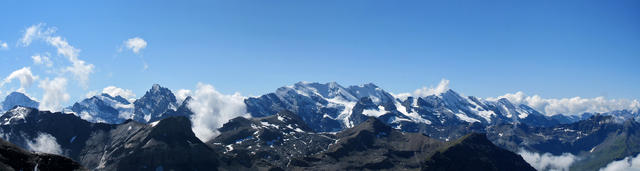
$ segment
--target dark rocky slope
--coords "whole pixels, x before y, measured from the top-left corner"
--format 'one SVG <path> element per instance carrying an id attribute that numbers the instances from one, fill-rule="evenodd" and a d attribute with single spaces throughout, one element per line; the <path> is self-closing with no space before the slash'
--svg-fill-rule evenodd
<path id="1" fill-rule="evenodd" d="M 39 153 L 35 153 L 27 151 L 13 144 L 2 139 L 0 139 L 0 170 L 7 171 L 21 171 L 44 170 L 59 170 L 80 171 L 87 170 L 78 163 L 68 158 L 61 156 L 51 154 Z"/>

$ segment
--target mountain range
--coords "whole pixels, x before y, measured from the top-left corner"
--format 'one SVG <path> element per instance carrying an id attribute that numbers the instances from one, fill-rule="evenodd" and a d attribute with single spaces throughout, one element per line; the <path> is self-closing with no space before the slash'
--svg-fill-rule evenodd
<path id="1" fill-rule="evenodd" d="M 210 170 L 214 169 L 227 170 L 281 169 L 290 170 L 359 170 L 363 169 L 414 170 L 471 170 L 480 168 L 488 170 L 534 170 L 518 153 L 526 151 L 556 155 L 571 154 L 579 158 L 569 170 L 596 170 L 611 162 L 640 153 L 635 145 L 640 115 L 637 109 L 575 115 L 545 115 L 526 105 L 514 104 L 506 99 L 488 100 L 472 96 L 463 96 L 452 89 L 422 97 L 394 95 L 373 84 L 344 87 L 335 82 L 321 83 L 299 82 L 293 85 L 278 88 L 275 92 L 245 99 L 246 111 L 252 116 L 231 119 L 216 131 L 220 134 L 210 140 L 199 140 L 193 133 L 190 117 L 195 113 L 189 108 L 192 96 L 180 102 L 169 89 L 156 84 L 139 99 L 131 100 L 107 94 L 99 94 L 75 103 L 61 112 L 37 111 L 38 102 L 21 93 L 13 92 L 1 103 L 5 112 L 0 118 L 0 134 L 3 139 L 27 150 L 35 150 L 40 140 L 60 146 L 51 152 L 67 157 L 92 170 Z M 535 167 L 539 170 L 551 170 L 555 168 L 543 168 Z M 455 164 L 464 160 L 468 165 Z"/>

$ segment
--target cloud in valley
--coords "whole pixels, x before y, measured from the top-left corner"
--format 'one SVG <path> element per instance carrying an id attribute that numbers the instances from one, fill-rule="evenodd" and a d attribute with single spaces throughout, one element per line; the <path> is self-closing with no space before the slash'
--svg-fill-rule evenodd
<path id="1" fill-rule="evenodd" d="M 56 154 L 61 155 L 62 151 L 61 146 L 57 143 L 56 138 L 49 134 L 45 133 L 39 133 L 37 137 L 32 141 L 28 141 L 27 144 L 28 150 L 44 153 Z"/>
<path id="2" fill-rule="evenodd" d="M 603 168 L 600 169 L 600 171 L 636 171 L 640 170 L 640 155 L 638 155 L 634 157 L 630 156 L 618 161 L 613 161 Z"/>
<path id="3" fill-rule="evenodd" d="M 522 156 L 524 160 L 537 170 L 551 170 L 564 171 L 568 171 L 570 166 L 575 162 L 579 160 L 577 157 L 572 154 L 568 153 L 564 153 L 559 156 L 555 156 L 549 153 L 540 154 L 535 152 L 530 152 L 525 150 L 521 150 L 517 153 Z"/>
<path id="4" fill-rule="evenodd" d="M 196 136 L 203 141 L 209 140 L 220 133 L 216 130 L 219 128 L 230 119 L 241 116 L 247 117 L 249 116 L 246 111 L 246 107 L 244 101 L 245 98 L 238 93 L 231 95 L 226 95 L 219 92 L 211 85 L 208 84 L 198 83 L 192 95 L 193 100 L 187 106 L 195 113 L 191 117 L 192 125 L 192 129 Z"/>

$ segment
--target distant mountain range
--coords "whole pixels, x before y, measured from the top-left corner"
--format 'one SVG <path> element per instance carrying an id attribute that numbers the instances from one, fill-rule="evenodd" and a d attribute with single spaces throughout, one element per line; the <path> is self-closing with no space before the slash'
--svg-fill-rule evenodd
<path id="1" fill-rule="evenodd" d="M 506 99 L 488 100 L 471 96 L 465 97 L 452 90 L 422 97 L 412 96 L 395 96 L 372 84 L 344 87 L 334 82 L 322 84 L 318 83 L 300 82 L 293 85 L 278 88 L 275 92 L 245 99 L 246 109 L 252 117 L 231 119 L 218 130 L 220 135 L 204 143 L 192 133 L 189 117 L 194 114 L 189 108 L 190 96 L 180 103 L 169 89 L 156 84 L 139 99 L 131 100 L 102 93 L 75 103 L 60 114 L 37 110 L 38 102 L 21 93 L 13 92 L 1 103 L 5 112 L 0 118 L 0 137 L 28 150 L 40 136 L 52 137 L 59 146 L 59 153 L 78 162 L 88 169 L 105 170 L 153 170 L 157 169 L 196 170 L 210 170 L 214 168 L 225 170 L 249 169 L 322 170 L 384 169 L 399 170 L 469 170 L 473 169 L 500 170 L 533 170 L 518 154 L 521 150 L 558 155 L 568 153 L 580 158 L 570 170 L 597 170 L 610 162 L 640 153 L 640 148 L 636 148 L 639 113 L 637 109 L 613 111 L 605 113 L 586 113 L 579 115 L 545 115 L 526 105 L 516 105 Z M 454 164 L 466 160 L 468 165 Z"/>
<path id="2" fill-rule="evenodd" d="M 468 162 L 463 168 L 484 168 L 496 170 L 512 169 L 521 170 L 534 170 L 517 154 L 496 147 L 482 135 L 471 135 L 453 143 L 447 143 L 421 135 L 405 134 L 386 125 L 377 119 L 372 117 L 356 127 L 346 129 L 336 134 L 328 133 L 315 133 L 293 113 L 284 111 L 277 115 L 250 119 L 236 118 L 220 129 L 222 134 L 210 142 L 205 143 L 196 138 L 192 131 L 189 119 L 182 116 L 170 117 L 148 124 L 139 123 L 131 119 L 119 124 L 90 123 L 73 114 L 54 113 L 23 107 L 15 107 L 4 114 L 0 119 L 18 118 L 7 124 L 0 126 L 3 138 L 23 148 L 30 148 L 33 140 L 42 135 L 51 137 L 48 143 L 59 144 L 61 154 L 79 162 L 83 166 L 92 170 L 241 170 L 270 169 L 305 170 L 315 168 L 324 169 L 391 168 L 404 169 L 417 169 L 424 168 L 428 170 L 455 169 L 461 167 L 452 162 L 462 161 L 461 150 L 478 154 L 472 158 L 464 158 Z M 321 154 L 325 153 L 347 155 L 351 158 L 366 158 L 369 154 L 361 148 L 371 149 L 371 152 L 387 149 L 394 149 L 387 155 L 393 155 L 384 161 L 370 158 L 360 164 L 335 163 L 329 168 L 314 163 L 325 160 Z M 26 168 L 39 167 L 33 164 L 24 166 L 11 166 L 15 170 L 22 170 Z M 402 139 L 418 139 L 417 135 L 423 140 L 406 142 Z M 422 146 L 419 142 L 428 142 L 434 145 Z M 414 160 L 413 156 L 426 158 Z M 414 161 L 414 163 L 402 163 L 402 161 Z M 334 152 L 333 148 L 339 148 L 338 153 Z M 378 147 L 378 143 L 388 145 Z"/>

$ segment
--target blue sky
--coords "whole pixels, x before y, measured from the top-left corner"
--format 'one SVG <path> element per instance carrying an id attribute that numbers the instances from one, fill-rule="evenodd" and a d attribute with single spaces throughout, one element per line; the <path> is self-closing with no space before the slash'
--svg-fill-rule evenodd
<path id="1" fill-rule="evenodd" d="M 85 93 L 109 86 L 115 86 L 132 90 L 139 97 L 155 83 L 177 90 L 184 88 L 192 89 L 200 82 L 214 85 L 221 93 L 239 92 L 248 96 L 269 93 L 279 87 L 301 81 L 327 82 L 335 81 L 343 85 L 352 85 L 372 82 L 393 93 L 410 92 L 423 86 L 436 85 L 443 78 L 450 80 L 450 88 L 462 93 L 482 97 L 493 97 L 520 91 L 549 98 L 575 97 L 573 96 L 637 99 L 640 94 L 640 1 L 401 1 L 202 1 L 198 2 L 132 1 L 83 2 L 65 1 L 60 2 L 20 1 L 9 0 L 0 3 L 0 43 L 7 43 L 8 47 L 0 50 L 0 77 L 6 77 L 16 70 L 27 67 L 39 78 L 26 91 L 34 97 L 41 98 L 43 89 L 37 86 L 41 80 L 63 77 L 68 79 L 66 90 L 72 98 L 67 104 L 85 97 Z M 25 47 L 18 45 L 26 29 L 43 22 L 43 28 L 56 28 L 55 36 L 60 36 L 79 51 L 78 58 L 94 66 L 84 87 L 68 73 L 56 71 L 72 64 L 45 41 L 36 41 Z M 123 42 L 134 37 L 143 38 L 148 44 L 138 54 L 123 47 Z M 48 55 L 54 63 L 52 67 L 34 64 L 32 58 L 35 54 Z M 19 82 L 16 80 L 0 88 L 3 93 L 20 88 Z"/>

